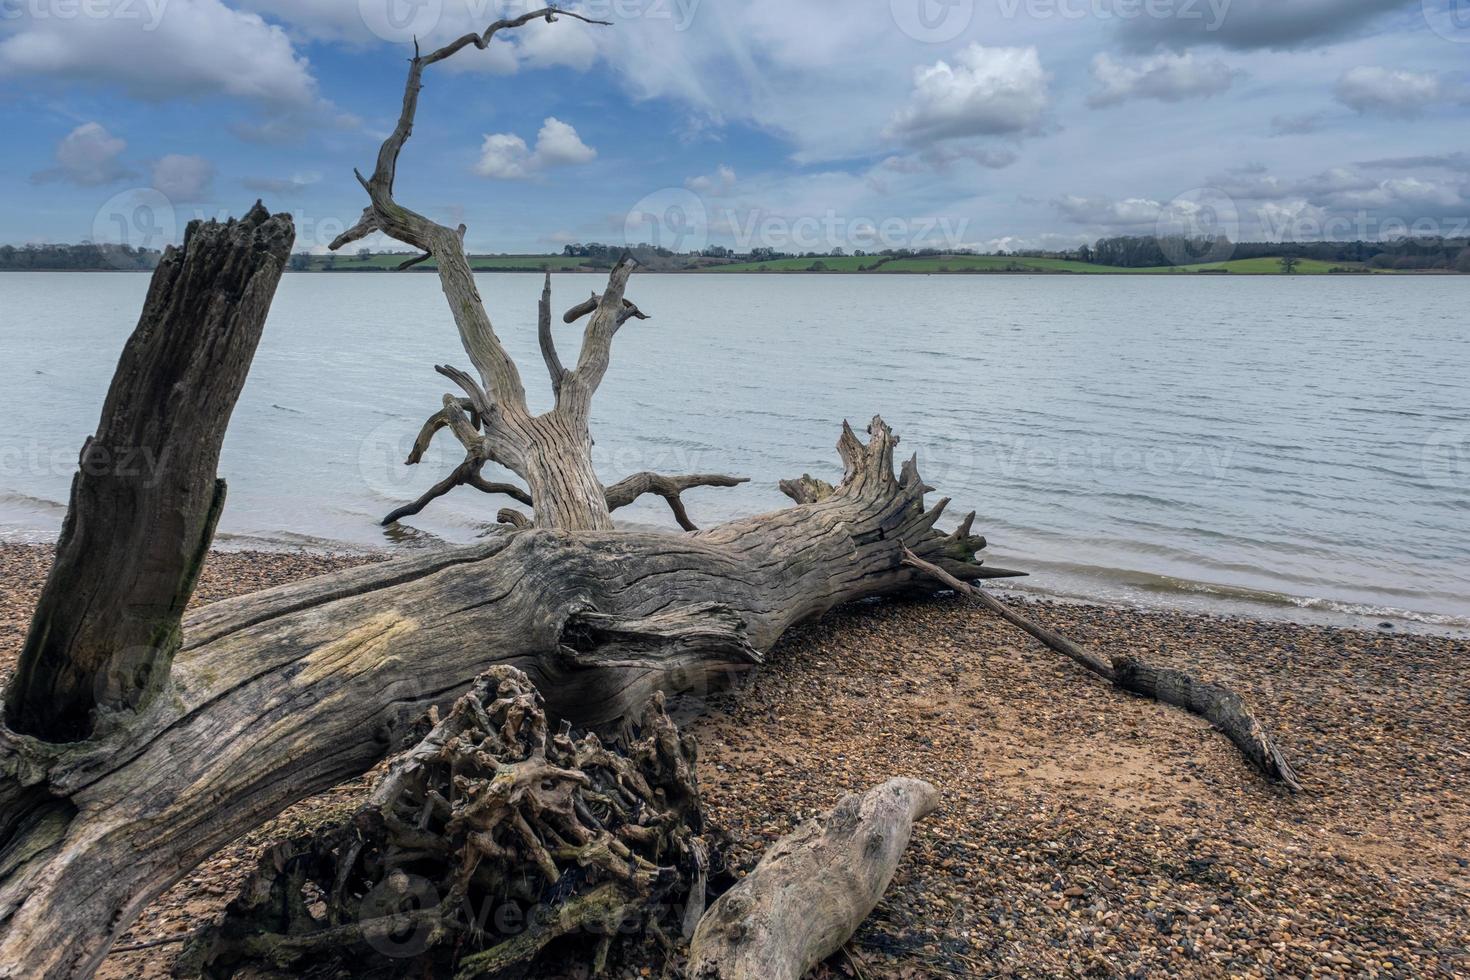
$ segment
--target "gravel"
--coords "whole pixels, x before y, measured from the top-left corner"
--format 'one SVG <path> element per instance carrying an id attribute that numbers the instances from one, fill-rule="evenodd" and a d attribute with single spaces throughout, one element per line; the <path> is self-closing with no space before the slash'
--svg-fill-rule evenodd
<path id="1" fill-rule="evenodd" d="M 691 729 L 701 741 L 700 776 L 711 818 L 733 837 L 735 864 L 749 868 L 768 844 L 839 799 L 897 774 L 928 778 L 945 794 L 940 810 L 921 823 L 889 892 L 846 950 L 816 970 L 817 977 L 1467 976 L 1470 966 L 1470 659 L 1463 639 L 1150 612 L 1007 597 L 1033 616 L 1104 655 L 1128 651 L 1235 686 L 1273 730 L 1309 792 L 1295 796 L 1254 774 L 1224 738 L 1187 713 L 1119 694 L 969 602 L 954 597 L 856 604 L 793 632 L 738 694 L 715 694 Z M 223 907 L 267 840 L 299 832 L 350 809 L 363 784 L 356 781 L 300 804 L 210 860 L 152 904 L 122 944 L 185 935 Z M 302 553 L 223 553 L 210 556 L 196 601 L 209 601 L 372 559 Z M 49 560 L 49 549 L 0 544 L 0 675 L 11 670 Z M 111 955 L 99 977 L 165 978 L 178 945 Z"/>

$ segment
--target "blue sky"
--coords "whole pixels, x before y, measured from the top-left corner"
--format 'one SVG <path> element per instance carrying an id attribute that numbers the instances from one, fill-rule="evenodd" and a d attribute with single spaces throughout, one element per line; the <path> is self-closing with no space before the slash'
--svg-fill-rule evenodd
<path id="1" fill-rule="evenodd" d="M 466 223 L 474 251 L 558 251 L 565 242 L 651 240 L 682 250 L 710 243 L 797 251 L 889 247 L 1065 247 L 1113 233 L 1223 232 L 1236 239 L 1376 238 L 1411 232 L 1466 234 L 1470 208 L 1470 0 L 592 0 L 567 6 L 614 22 L 611 27 L 537 23 L 429 69 L 415 133 L 400 169 L 398 200 L 440 220 Z M 0 243 L 106 240 L 155 245 L 178 238 L 187 219 L 241 213 L 256 197 L 297 215 L 299 247 L 320 251 L 365 203 L 351 169 L 368 169 L 397 112 L 411 35 L 430 46 L 532 8 L 516 0 L 0 0 L 0 114 L 7 136 L 0 154 Z"/>

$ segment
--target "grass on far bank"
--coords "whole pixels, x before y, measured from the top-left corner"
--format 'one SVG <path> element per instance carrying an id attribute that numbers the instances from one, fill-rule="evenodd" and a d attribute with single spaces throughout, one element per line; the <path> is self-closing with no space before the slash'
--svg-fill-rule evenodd
<path id="1" fill-rule="evenodd" d="M 544 255 L 471 255 L 470 260 L 473 271 L 574 271 L 586 265 L 587 259 L 573 257 Z M 393 270 L 412 256 L 404 254 L 375 254 L 363 260 L 355 255 L 311 256 L 311 272 L 329 271 L 340 272 Z M 436 261 L 429 259 L 414 268 L 428 271 L 437 269 Z M 334 260 L 328 267 L 329 259 Z"/>
<path id="2" fill-rule="evenodd" d="M 891 259 L 879 256 L 782 259 L 756 263 L 739 263 L 714 267 L 708 271 L 726 273 L 775 272 L 853 272 L 866 271 L 882 273 L 1056 273 L 1113 275 L 1124 274 L 1159 274 L 1222 273 L 1257 275 L 1282 273 L 1279 257 L 1263 257 L 1193 265 L 1126 268 L 1063 259 L 976 255 L 949 255 Z M 1299 259 L 1295 274 L 1313 275 L 1330 273 L 1334 269 L 1362 270 L 1360 264 Z"/>
<path id="3" fill-rule="evenodd" d="M 739 262 L 677 271 L 723 273 L 855 273 L 864 272 L 906 274 L 1029 273 L 1115 275 L 1223 274 L 1256 275 L 1282 275 L 1279 257 L 1262 257 L 1193 265 L 1127 268 L 1062 259 L 980 255 L 943 255 L 905 258 L 877 256 L 853 256 L 777 259 L 761 262 Z M 471 267 L 478 272 L 595 271 L 586 258 L 552 255 L 470 255 Z M 360 272 L 394 270 L 408 255 L 375 254 L 363 260 L 354 255 L 312 256 L 309 272 Z M 1298 260 L 1296 275 L 1328 274 L 1334 270 L 1367 271 L 1361 264 L 1303 259 Z M 415 267 L 429 272 L 437 268 L 432 259 Z"/>

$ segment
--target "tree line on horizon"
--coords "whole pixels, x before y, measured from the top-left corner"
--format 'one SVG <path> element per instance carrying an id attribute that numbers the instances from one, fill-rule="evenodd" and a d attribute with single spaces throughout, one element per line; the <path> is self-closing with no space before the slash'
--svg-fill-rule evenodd
<path id="1" fill-rule="evenodd" d="M 584 259 L 587 268 L 610 268 L 626 251 L 652 271 L 674 271 L 735 262 L 760 262 L 799 258 L 874 257 L 874 269 L 884 261 L 957 255 L 994 255 L 1004 257 L 1066 260 L 1119 268 L 1153 268 L 1231 259 L 1278 258 L 1344 263 L 1348 266 L 1400 271 L 1449 271 L 1470 274 L 1470 238 L 1408 237 L 1385 241 L 1233 242 L 1227 239 L 1139 235 L 1106 237 L 1071 250 L 1017 250 L 988 253 L 976 249 L 896 248 L 873 251 L 836 247 L 826 251 L 788 252 L 769 247 L 756 247 L 742 254 L 719 244 L 685 254 L 645 243 L 631 247 L 594 242 L 564 245 L 562 256 Z M 85 241 L 79 244 L 0 245 L 0 271 L 148 271 L 159 265 L 160 250 Z M 309 252 L 293 254 L 289 266 L 292 271 L 345 270 L 374 256 L 364 248 L 353 257 L 330 255 L 319 264 Z"/>

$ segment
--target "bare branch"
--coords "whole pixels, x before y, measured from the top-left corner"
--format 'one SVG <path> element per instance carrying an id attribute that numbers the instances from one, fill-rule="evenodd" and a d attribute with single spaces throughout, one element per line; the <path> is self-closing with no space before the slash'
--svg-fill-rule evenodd
<path id="1" fill-rule="evenodd" d="M 573 323 L 592 312 L 597 308 L 601 301 L 601 296 L 593 293 L 590 298 L 568 310 L 563 316 L 563 322 L 569 324 Z M 624 310 L 621 315 L 624 321 L 629 318 L 650 319 L 650 315 L 644 314 L 631 300 L 623 299 Z"/>
<path id="2" fill-rule="evenodd" d="M 532 520 L 524 514 L 511 508 L 502 508 L 497 515 L 497 523 L 509 525 L 519 529 L 527 528 L 532 526 Z"/>
<path id="3" fill-rule="evenodd" d="M 378 219 L 372 207 L 367 207 L 356 224 L 335 238 L 328 246 L 330 250 L 335 251 L 346 245 L 363 239 L 379 231 Z"/>
<path id="4" fill-rule="evenodd" d="M 551 311 L 551 276 L 549 270 L 545 276 L 545 282 L 538 310 L 538 336 L 541 352 L 549 373 L 554 393 L 559 396 L 563 380 L 567 372 L 557 353 L 552 332 Z"/>
<path id="5" fill-rule="evenodd" d="M 395 271 L 401 272 L 434 258 L 430 253 L 426 252 L 422 254 L 404 261 L 395 268 Z"/>
<path id="6" fill-rule="evenodd" d="M 396 203 L 393 194 L 399 155 L 412 133 L 424 69 L 471 45 L 483 51 L 498 31 L 516 28 L 537 19 L 552 22 L 562 15 L 589 23 L 605 23 L 551 7 L 494 22 L 481 33 L 468 34 L 425 56 L 415 51 L 405 86 L 400 116 L 392 133 L 382 142 L 371 178 L 357 177 L 371 197 L 371 207 L 359 223 L 332 243 L 334 249 L 379 230 L 436 258 L 440 278 L 467 354 L 502 410 L 516 419 L 529 417 L 518 369 L 497 336 L 475 284 L 463 243 L 464 226 L 452 230 Z"/>
<path id="7" fill-rule="evenodd" d="M 445 411 L 442 409 L 429 417 L 422 427 L 405 462 L 405 465 L 417 465 L 422 459 L 436 434 L 449 425 L 449 418 Z M 470 423 L 478 429 L 480 423 L 479 418 L 472 402 L 467 398 L 459 399 L 459 406 L 462 410 L 470 413 Z"/>
<path id="8" fill-rule="evenodd" d="M 495 413 L 495 406 L 481 386 L 468 373 L 449 365 L 435 365 L 436 372 L 453 381 L 465 391 L 471 403 L 480 416 L 482 421 L 478 427 L 488 427 L 489 421 Z"/>
<path id="9" fill-rule="evenodd" d="M 665 498 L 680 526 L 687 531 L 695 531 L 699 529 L 689 518 L 680 496 L 683 491 L 696 487 L 732 487 L 748 482 L 748 478 L 711 474 L 672 476 L 643 472 L 626 478 L 606 490 L 609 511 L 617 510 L 630 504 L 640 496 L 651 493 Z"/>
<path id="10" fill-rule="evenodd" d="M 600 384 L 610 364 L 612 339 L 626 318 L 623 296 L 628 280 L 638 263 L 626 252 L 611 271 L 607 288 L 601 296 L 585 330 L 577 367 L 564 378 L 562 396 L 558 401 L 558 409 L 570 413 L 574 424 L 583 424 L 590 409 L 591 398 Z"/>
<path id="11" fill-rule="evenodd" d="M 474 426 L 460 405 L 460 399 L 450 394 L 445 394 L 443 412 L 447 425 L 468 452 L 481 461 L 485 460 L 484 449 L 484 441 L 478 428 Z"/>
<path id="12" fill-rule="evenodd" d="M 1259 771 L 1298 792 L 1302 789 L 1294 771 L 1263 726 L 1240 697 L 1228 688 L 1203 681 L 1183 671 L 1153 667 L 1127 655 L 1114 657 L 1111 665 L 1066 637 L 1027 618 L 979 588 L 961 581 L 941 568 L 921 558 L 904 545 L 902 563 L 924 573 L 960 595 L 966 596 L 1117 688 L 1184 709 L 1209 720 L 1227 736 Z"/>
<path id="13" fill-rule="evenodd" d="M 486 481 L 480 473 L 474 472 L 466 479 L 465 484 L 488 494 L 503 494 L 527 506 L 533 506 L 532 496 L 521 488 L 512 484 Z"/>
<path id="14" fill-rule="evenodd" d="M 501 493 L 509 496 L 521 503 L 530 504 L 530 496 L 521 488 L 508 484 L 486 482 L 479 474 L 486 460 L 470 455 L 446 477 L 427 491 L 416 500 L 393 511 L 382 520 L 381 525 L 387 526 L 419 513 L 431 502 L 447 494 L 458 486 L 468 485 L 487 493 Z"/>

